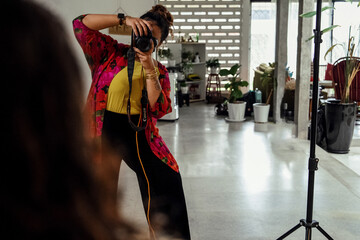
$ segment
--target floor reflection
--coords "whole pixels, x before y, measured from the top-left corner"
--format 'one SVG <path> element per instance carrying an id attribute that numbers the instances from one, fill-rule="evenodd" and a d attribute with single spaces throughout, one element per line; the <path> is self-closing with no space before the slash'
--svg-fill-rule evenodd
<path id="1" fill-rule="evenodd" d="M 181 108 L 179 121 L 169 123 L 158 122 L 160 133 L 178 161 L 182 175 L 189 213 L 192 237 L 196 240 L 245 239 L 254 240 L 275 239 L 298 223 L 299 219 L 305 218 L 306 208 L 308 164 L 310 142 L 293 138 L 293 123 L 276 123 L 256 124 L 250 118 L 243 122 L 237 123 L 226 122 L 223 117 L 214 116 L 213 106 L 202 103 L 192 104 L 188 107 Z M 355 134 L 353 144 L 349 155 L 335 156 L 317 148 L 317 153 L 321 159 L 319 169 L 316 173 L 314 216 L 334 239 L 357 239 L 360 235 L 360 229 L 357 225 L 360 218 L 360 142 L 359 134 Z M 136 220 L 137 224 L 146 228 L 146 222 L 141 206 L 140 196 L 135 177 L 124 164 L 120 174 L 120 187 L 124 189 L 124 200 L 122 204 L 127 215 Z M 299 230 L 288 239 L 303 239 L 304 230 Z M 314 231 L 314 239 L 323 239 L 320 235 Z M 359 132 L 358 126 L 355 132 Z"/>

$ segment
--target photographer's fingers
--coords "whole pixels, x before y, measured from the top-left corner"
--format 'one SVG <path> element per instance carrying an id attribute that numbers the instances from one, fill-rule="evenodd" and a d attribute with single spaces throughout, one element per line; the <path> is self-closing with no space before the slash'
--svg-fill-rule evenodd
<path id="1" fill-rule="evenodd" d="M 151 31 L 152 29 L 151 24 L 147 21 L 143 19 L 139 18 L 135 18 L 131 17 L 128 16 L 126 19 L 126 24 L 132 27 L 133 30 L 136 36 L 140 36 L 147 35 L 147 28 L 148 26 Z"/>
<path id="2" fill-rule="evenodd" d="M 150 21 L 144 20 L 143 22 L 145 23 L 150 30 L 151 31 L 153 31 L 153 29 Z M 147 31 L 147 28 L 146 29 Z"/>
<path id="3" fill-rule="evenodd" d="M 140 35 L 142 36 L 145 35 L 145 36 L 148 35 L 147 29 L 147 25 L 144 23 L 145 21 L 141 19 L 139 19 L 140 21 L 139 20 L 139 25 L 136 26 L 140 29 L 141 33 Z"/>
<path id="4" fill-rule="evenodd" d="M 146 71 L 151 70 L 153 70 L 155 66 L 153 61 L 151 55 L 147 54 L 149 53 L 144 53 L 142 52 L 138 49 L 134 47 L 134 49 L 136 53 L 136 55 L 139 59 L 142 65 Z"/>
<path id="5" fill-rule="evenodd" d="M 130 28 L 131 26 L 133 30 L 135 35 L 138 36 L 139 36 L 139 31 L 138 26 L 139 24 L 137 18 L 132 18 L 134 17 L 127 16 L 126 19 L 126 25 L 130 26 Z"/>

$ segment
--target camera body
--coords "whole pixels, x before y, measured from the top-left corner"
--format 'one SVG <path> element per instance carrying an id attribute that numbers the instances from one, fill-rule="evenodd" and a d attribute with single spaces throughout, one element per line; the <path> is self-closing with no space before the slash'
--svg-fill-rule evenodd
<path id="1" fill-rule="evenodd" d="M 142 52 L 148 52 L 151 48 L 151 40 L 153 40 L 154 46 L 154 52 L 156 47 L 158 43 L 158 42 L 156 38 L 152 36 L 152 32 L 150 30 L 148 26 L 147 28 L 147 35 L 139 36 L 134 35 L 134 41 L 135 47 L 139 49 Z"/>

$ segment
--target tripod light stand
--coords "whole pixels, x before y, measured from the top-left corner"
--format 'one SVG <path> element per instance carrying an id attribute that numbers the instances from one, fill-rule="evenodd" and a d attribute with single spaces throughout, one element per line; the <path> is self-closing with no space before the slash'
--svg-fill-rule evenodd
<path id="1" fill-rule="evenodd" d="M 316 228 L 328 239 L 332 240 L 332 238 L 320 227 L 319 222 L 313 219 L 313 208 L 314 188 L 315 172 L 318 168 L 318 160 L 315 155 L 316 140 L 317 118 L 317 114 L 319 90 L 318 84 L 319 70 L 319 65 L 320 45 L 322 41 L 321 36 L 321 10 L 322 0 L 317 0 L 316 17 L 316 27 L 314 30 L 314 63 L 313 80 L 312 103 L 311 133 L 310 140 L 310 156 L 308 164 L 308 184 L 307 207 L 307 212 L 306 219 L 301 219 L 299 224 L 298 224 L 278 238 L 278 240 L 281 240 L 285 238 L 302 226 L 306 228 L 305 239 L 307 240 L 311 240 L 312 234 L 312 228 Z"/>

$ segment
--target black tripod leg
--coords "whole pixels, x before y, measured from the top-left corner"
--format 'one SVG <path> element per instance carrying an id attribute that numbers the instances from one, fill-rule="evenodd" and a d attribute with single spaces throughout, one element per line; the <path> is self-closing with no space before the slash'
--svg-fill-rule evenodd
<path id="1" fill-rule="evenodd" d="M 295 231 L 302 226 L 300 223 L 298 224 L 291 229 L 287 232 L 285 233 L 276 240 L 281 240 L 285 238 Z"/>
<path id="2" fill-rule="evenodd" d="M 311 240 L 312 238 L 312 228 L 310 227 L 306 227 L 305 236 L 305 240 Z"/>
<path id="3" fill-rule="evenodd" d="M 316 227 L 327 239 L 332 240 L 334 239 L 330 236 L 330 235 L 326 233 L 324 229 L 322 229 L 318 224 Z"/>

